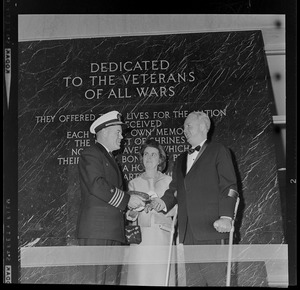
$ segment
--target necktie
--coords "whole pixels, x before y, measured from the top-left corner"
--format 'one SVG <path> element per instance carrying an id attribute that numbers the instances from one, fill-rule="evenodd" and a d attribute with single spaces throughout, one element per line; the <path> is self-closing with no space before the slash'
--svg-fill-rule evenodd
<path id="1" fill-rule="evenodd" d="M 194 148 L 193 148 L 188 149 L 188 152 L 187 150 L 188 154 L 191 154 L 195 152 L 196 151 L 200 151 L 201 146 L 199 145 Z"/>

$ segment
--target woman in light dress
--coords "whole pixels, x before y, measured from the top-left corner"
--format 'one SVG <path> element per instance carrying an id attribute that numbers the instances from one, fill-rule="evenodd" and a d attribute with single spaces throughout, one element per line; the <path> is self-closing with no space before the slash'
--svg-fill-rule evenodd
<path id="1" fill-rule="evenodd" d="M 142 242 L 139 244 L 130 244 L 130 258 L 136 263 L 128 265 L 127 285 L 158 286 L 164 286 L 166 280 L 168 257 L 168 247 L 164 247 L 160 248 L 155 246 L 168 246 L 170 241 L 172 218 L 175 210 L 174 208 L 167 213 L 157 212 L 154 210 L 147 210 L 147 206 L 145 208 L 128 211 L 126 215 L 128 220 L 135 221 L 140 225 L 142 234 Z M 172 178 L 167 175 L 162 173 L 166 165 L 166 155 L 161 145 L 153 139 L 149 139 L 143 145 L 140 151 L 140 160 L 145 170 L 140 176 L 130 181 L 128 185 L 129 190 L 141 191 L 149 194 L 152 198 L 157 197 L 161 197 L 168 188 Z M 141 259 L 145 260 L 146 256 L 153 259 L 154 255 L 164 262 L 163 264 L 142 264 Z M 170 285 L 174 284 L 174 267 L 171 267 L 170 278 Z M 145 250 L 144 246 L 153 246 L 153 250 Z"/>

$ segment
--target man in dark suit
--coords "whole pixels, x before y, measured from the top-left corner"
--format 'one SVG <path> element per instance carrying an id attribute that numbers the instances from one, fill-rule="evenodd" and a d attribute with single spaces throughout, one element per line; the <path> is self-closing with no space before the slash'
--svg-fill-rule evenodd
<path id="1" fill-rule="evenodd" d="M 178 220 L 179 242 L 185 245 L 215 245 L 228 243 L 229 232 L 231 228 L 235 204 L 238 194 L 236 176 L 230 152 L 226 147 L 221 144 L 207 140 L 207 134 L 210 128 L 210 119 L 204 112 L 192 112 L 187 117 L 184 123 L 184 133 L 187 140 L 192 147 L 189 152 L 185 152 L 179 156 L 174 165 L 171 182 L 169 188 L 161 199 L 156 199 L 152 202 L 151 206 L 158 211 L 163 210 L 168 211 L 178 202 Z M 195 264 L 191 263 L 186 263 L 186 280 L 187 286 L 225 286 L 226 270 L 226 263 Z M 177 197 L 173 196 L 177 190 Z"/>
<path id="2" fill-rule="evenodd" d="M 140 196 L 130 195 L 123 190 L 123 179 L 119 168 L 111 152 L 120 149 L 121 140 L 123 139 L 122 132 L 122 127 L 124 124 L 121 119 L 121 114 L 116 111 L 112 111 L 103 115 L 93 122 L 90 128 L 90 132 L 96 135 L 96 143 L 82 151 L 79 163 L 79 175 L 81 190 L 81 201 L 77 224 L 77 236 L 79 245 L 86 246 L 117 246 L 125 244 L 125 220 L 124 215 L 127 208 L 134 208 L 146 205 Z M 119 266 L 110 266 L 100 265 L 94 267 L 95 271 L 86 270 L 85 275 L 91 276 L 86 283 L 107 284 L 118 284 L 119 274 Z"/>

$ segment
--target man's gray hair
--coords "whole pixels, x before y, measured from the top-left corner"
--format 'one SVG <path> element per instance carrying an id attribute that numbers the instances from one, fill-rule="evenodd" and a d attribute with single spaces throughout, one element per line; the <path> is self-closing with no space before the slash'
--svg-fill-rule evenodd
<path id="1" fill-rule="evenodd" d="M 194 111 L 190 113 L 196 115 L 198 120 L 199 120 L 200 123 L 204 123 L 206 127 L 207 131 L 209 131 L 211 124 L 210 118 L 209 118 L 207 114 L 202 111 Z"/>

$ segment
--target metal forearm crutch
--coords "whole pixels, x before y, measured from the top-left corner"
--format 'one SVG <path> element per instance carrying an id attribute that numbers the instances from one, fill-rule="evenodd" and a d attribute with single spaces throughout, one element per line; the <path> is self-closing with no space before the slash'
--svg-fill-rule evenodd
<path id="1" fill-rule="evenodd" d="M 167 270 L 166 277 L 165 286 L 168 286 L 169 282 L 170 270 L 170 266 L 172 250 L 172 246 L 174 238 L 175 228 L 176 223 L 177 219 L 177 217 L 178 205 L 175 205 L 175 211 L 172 222 L 171 229 L 170 237 L 169 250 L 168 259 Z"/>
<path id="2" fill-rule="evenodd" d="M 240 200 L 239 197 L 237 197 L 234 211 L 234 215 L 232 221 L 232 225 L 229 236 L 229 248 L 228 252 L 227 269 L 226 286 L 230 286 L 231 272 L 232 251 L 233 243 L 234 225 L 235 220 L 239 203 Z"/>

